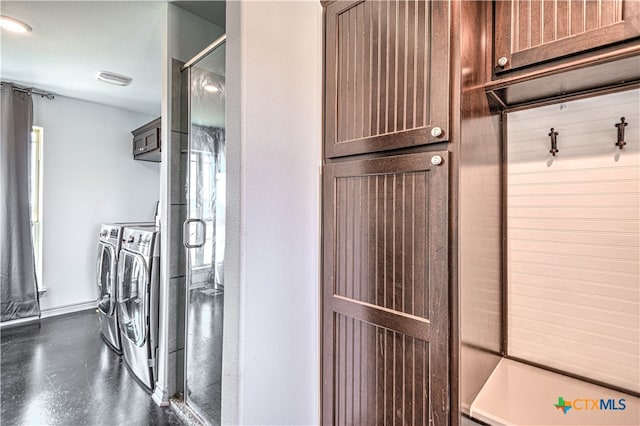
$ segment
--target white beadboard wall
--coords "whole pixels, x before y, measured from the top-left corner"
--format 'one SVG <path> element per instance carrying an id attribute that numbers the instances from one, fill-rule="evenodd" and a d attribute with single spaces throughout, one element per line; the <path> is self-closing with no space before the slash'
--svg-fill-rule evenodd
<path id="1" fill-rule="evenodd" d="M 507 151 L 508 351 L 510 355 L 640 393 L 640 89 L 618 93 L 507 114 Z M 615 146 L 617 130 L 614 126 L 624 116 L 629 124 L 626 128 L 626 148 L 622 151 Z M 549 131 L 552 126 L 558 133 L 558 155 L 551 157 Z"/>

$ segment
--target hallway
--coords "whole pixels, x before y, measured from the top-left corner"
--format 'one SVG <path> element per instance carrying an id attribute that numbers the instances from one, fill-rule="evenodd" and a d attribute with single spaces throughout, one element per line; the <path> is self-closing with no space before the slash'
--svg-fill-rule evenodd
<path id="1" fill-rule="evenodd" d="M 62 316 L 43 319 L 40 325 L 31 325 L 1 330 L 1 405 L 0 421 L 2 425 L 26 424 L 71 425 L 81 424 L 88 425 L 181 425 L 180 421 L 170 409 L 156 406 L 151 397 L 132 377 L 126 368 L 123 360 L 107 347 L 100 337 L 98 319 L 94 310 L 89 310 Z"/>

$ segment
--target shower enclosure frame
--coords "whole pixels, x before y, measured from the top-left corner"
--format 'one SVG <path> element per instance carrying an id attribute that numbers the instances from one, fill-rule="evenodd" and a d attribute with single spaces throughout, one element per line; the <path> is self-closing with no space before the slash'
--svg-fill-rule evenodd
<path id="1" fill-rule="evenodd" d="M 188 389 L 189 348 L 188 342 L 190 295 L 190 286 L 193 276 L 191 265 L 189 250 L 204 246 L 206 239 L 206 232 L 203 236 L 204 240 L 201 245 L 197 242 L 193 245 L 189 240 L 189 231 L 191 223 L 200 223 L 206 230 L 206 223 L 200 218 L 193 218 L 189 216 L 189 201 L 187 201 L 187 217 L 183 224 L 182 233 L 182 240 L 185 252 L 185 286 L 184 309 L 184 341 L 183 368 L 183 377 L 182 384 L 184 392 L 184 402 L 191 412 L 209 425 L 208 417 L 195 405 L 190 401 Z M 226 34 L 223 34 L 188 61 L 181 68 L 181 72 L 187 72 L 186 80 L 189 84 L 187 92 L 187 112 L 188 134 L 187 161 L 187 167 L 185 175 L 185 191 L 189 190 L 189 184 L 191 177 L 191 171 L 192 167 L 191 154 L 193 150 L 192 111 L 192 92 L 191 88 L 192 74 L 193 67 L 210 54 L 225 44 L 226 40 Z M 215 272 L 215 259 L 212 266 Z M 220 407 L 222 402 L 220 399 Z"/>

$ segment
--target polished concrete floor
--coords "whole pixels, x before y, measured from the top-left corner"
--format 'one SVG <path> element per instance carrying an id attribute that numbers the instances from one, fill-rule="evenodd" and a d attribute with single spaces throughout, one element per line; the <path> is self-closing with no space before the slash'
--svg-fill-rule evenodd
<path id="1" fill-rule="evenodd" d="M 221 421 L 221 388 L 224 293 L 222 290 L 204 289 L 191 289 L 190 294 L 189 314 L 187 338 L 187 360 L 186 367 L 187 371 L 186 394 L 188 405 L 210 423 L 214 425 L 219 425 Z"/>
<path id="2" fill-rule="evenodd" d="M 152 400 L 150 395 L 132 378 L 122 359 L 108 348 L 99 336 L 99 324 L 96 312 L 92 310 L 41 320 L 41 325 L 31 325 L 1 330 L 0 364 L 0 425 L 180 425 L 180 421 L 170 409 L 158 407 Z"/>

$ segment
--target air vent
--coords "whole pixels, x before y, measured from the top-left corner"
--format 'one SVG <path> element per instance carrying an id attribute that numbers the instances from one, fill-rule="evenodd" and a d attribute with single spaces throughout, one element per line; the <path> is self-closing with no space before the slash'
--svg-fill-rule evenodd
<path id="1" fill-rule="evenodd" d="M 96 79 L 103 82 L 121 86 L 127 86 L 132 82 L 132 78 L 127 76 L 105 71 L 101 71 L 96 75 Z"/>

